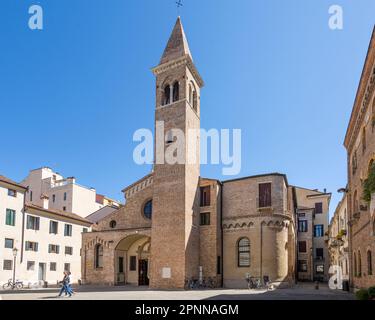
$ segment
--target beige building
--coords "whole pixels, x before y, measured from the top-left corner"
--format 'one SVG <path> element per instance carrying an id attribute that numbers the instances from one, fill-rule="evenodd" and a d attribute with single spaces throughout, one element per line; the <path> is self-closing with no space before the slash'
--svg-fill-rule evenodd
<path id="1" fill-rule="evenodd" d="M 330 258 L 330 266 L 337 266 L 341 268 L 342 278 L 344 280 L 349 280 L 349 250 L 348 227 L 347 198 L 347 196 L 345 195 L 339 203 L 331 220 L 329 227 L 329 239 L 328 246 Z M 334 272 L 333 268 L 331 272 Z"/>
<path id="2" fill-rule="evenodd" d="M 298 280 L 303 281 L 328 281 L 329 261 L 328 247 L 327 244 L 328 236 L 329 206 L 331 197 L 330 193 L 298 187 L 294 187 L 296 200 L 298 223 L 298 234 L 297 253 L 298 257 L 297 262 Z"/>
<path id="3" fill-rule="evenodd" d="M 375 285 L 375 279 L 373 255 L 375 251 L 375 199 L 374 195 L 375 175 L 375 92 L 375 28 L 374 28 L 367 54 L 353 108 L 345 138 L 344 144 L 347 151 L 348 177 L 347 204 L 349 223 L 350 278 L 351 285 L 355 288 L 365 288 Z M 370 182 L 371 187 L 365 188 L 366 182 Z"/>
<path id="4" fill-rule="evenodd" d="M 48 197 L 43 197 L 41 206 L 24 202 L 27 191 L 25 187 L 3 176 L 0 176 L 0 211 L 2 218 L 0 222 L 1 247 L 0 252 L 0 285 L 13 278 L 14 271 L 16 278 L 23 281 L 25 285 L 41 286 L 45 281 L 53 285 L 60 281 L 64 270 L 71 271 L 74 283 L 81 279 L 81 261 L 82 233 L 91 231 L 91 222 L 75 214 L 48 208 L 49 201 Z M 14 258 L 14 249 L 18 251 Z"/>
<path id="5" fill-rule="evenodd" d="M 85 217 L 98 210 L 106 206 L 120 206 L 120 203 L 97 193 L 95 189 L 82 186 L 76 183 L 76 179 L 72 177 L 65 178 L 48 167 L 42 167 L 42 168 L 31 170 L 28 175 L 21 183 L 23 186 L 28 187 L 27 201 L 36 205 L 41 206 L 43 205 L 43 196 L 47 196 L 49 200 L 49 208 L 60 211 L 73 212 L 83 217 Z"/>
<path id="6" fill-rule="evenodd" d="M 327 216 L 330 194 L 290 186 L 285 175 L 278 173 L 259 175 L 226 181 L 204 178 L 200 176 L 199 153 L 199 143 L 195 152 L 198 164 L 168 164 L 156 163 L 151 173 L 123 190 L 126 201 L 125 206 L 99 220 L 93 232 L 83 234 L 82 263 L 82 279 L 87 284 L 124 284 L 147 285 L 153 288 L 185 288 L 192 281 L 211 283 L 218 287 L 237 288 L 247 288 L 246 276 L 252 276 L 262 280 L 267 276 L 275 286 L 290 286 L 295 282 L 297 273 L 297 227 L 296 214 L 297 204 L 315 209 L 315 203 L 322 203 L 322 213 L 316 211 L 313 224 L 323 225 L 319 232 L 324 232 L 328 226 Z M 156 79 L 156 94 L 155 121 L 164 121 L 166 145 L 170 144 L 169 129 L 178 128 L 185 133 L 190 129 L 200 129 L 200 90 L 203 86 L 203 82 L 194 64 L 180 19 L 176 23 L 159 65 L 153 69 Z M 323 248 L 323 259 L 313 262 L 326 277 L 328 256 L 323 236 L 316 239 L 311 237 L 311 247 Z M 199 142 L 198 134 L 192 138 Z"/>

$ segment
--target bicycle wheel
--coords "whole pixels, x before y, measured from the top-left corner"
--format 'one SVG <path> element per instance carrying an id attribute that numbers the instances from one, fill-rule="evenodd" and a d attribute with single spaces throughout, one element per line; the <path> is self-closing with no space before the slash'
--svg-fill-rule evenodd
<path id="1" fill-rule="evenodd" d="M 10 289 L 11 288 L 11 284 L 7 283 L 3 285 L 3 289 L 6 290 Z"/>
<path id="2" fill-rule="evenodd" d="M 16 289 L 20 290 L 21 289 L 23 288 L 23 284 L 21 283 L 17 283 L 16 285 Z"/>

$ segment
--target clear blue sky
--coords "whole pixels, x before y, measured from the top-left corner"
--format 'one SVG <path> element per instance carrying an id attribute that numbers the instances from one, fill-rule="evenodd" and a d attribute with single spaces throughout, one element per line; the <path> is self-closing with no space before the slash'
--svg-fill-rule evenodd
<path id="1" fill-rule="evenodd" d="M 30 169 L 47 165 L 66 176 L 76 176 L 79 183 L 97 188 L 98 192 L 122 200 L 121 189 L 150 171 L 150 166 L 137 166 L 131 157 L 135 144 L 132 140 L 133 132 L 139 128 L 153 128 L 155 84 L 150 68 L 157 65 L 176 19 L 177 13 L 174 0 L 63 0 L 57 1 L 1 0 L 0 105 L 1 111 L 0 172 L 16 180 L 24 178 Z M 346 185 L 346 153 L 342 144 L 374 23 L 375 0 L 340 0 L 258 0 L 185 0 L 181 15 L 195 62 L 207 85 L 202 92 L 202 128 L 241 128 L 243 136 L 241 176 L 279 171 L 287 174 L 291 184 L 312 188 L 326 189 L 334 193 L 331 212 L 339 199 L 336 190 Z M 28 27 L 28 9 L 31 4 L 41 4 L 44 10 L 44 31 L 31 31 Z M 333 31 L 328 28 L 328 7 L 333 4 L 342 5 L 344 10 L 344 31 Z M 202 175 L 221 179 L 221 166 L 202 166 Z"/>

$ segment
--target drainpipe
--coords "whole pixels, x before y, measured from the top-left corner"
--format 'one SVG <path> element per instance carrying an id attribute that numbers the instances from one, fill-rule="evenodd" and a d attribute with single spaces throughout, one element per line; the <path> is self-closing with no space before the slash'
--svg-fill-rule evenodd
<path id="1" fill-rule="evenodd" d="M 21 248 L 20 263 L 24 262 L 23 261 L 24 249 L 24 243 L 25 223 L 26 199 L 26 194 L 29 190 L 29 186 L 28 186 L 24 194 L 23 208 L 22 211 L 22 223 L 21 240 Z"/>
<path id="2" fill-rule="evenodd" d="M 222 208 L 223 202 L 223 189 L 224 185 L 222 184 L 221 183 L 220 194 L 220 221 L 221 239 L 221 262 L 220 260 L 221 266 L 221 286 L 223 289 L 224 283 L 224 264 L 223 245 L 224 244 L 223 237 L 223 206 Z"/>
<path id="3" fill-rule="evenodd" d="M 263 284 L 263 272 L 262 267 L 263 251 L 263 223 L 261 223 L 260 230 L 260 279 Z"/>

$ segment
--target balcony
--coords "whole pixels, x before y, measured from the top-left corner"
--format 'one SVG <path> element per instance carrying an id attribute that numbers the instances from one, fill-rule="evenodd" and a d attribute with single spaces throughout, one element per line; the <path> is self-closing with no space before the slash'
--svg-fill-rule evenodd
<path id="1" fill-rule="evenodd" d="M 341 229 L 337 235 L 336 238 L 338 240 L 343 240 L 343 239 L 347 234 L 347 230 L 345 229 Z"/>
<path id="2" fill-rule="evenodd" d="M 353 219 L 359 219 L 360 217 L 360 212 L 359 211 L 354 213 L 353 214 Z"/>
<path id="3" fill-rule="evenodd" d="M 344 245 L 344 241 L 340 240 L 342 239 L 338 239 L 332 238 L 334 239 L 330 239 L 328 245 L 329 247 L 336 248 Z"/>

